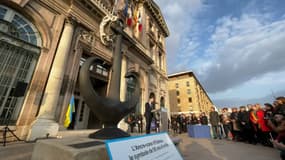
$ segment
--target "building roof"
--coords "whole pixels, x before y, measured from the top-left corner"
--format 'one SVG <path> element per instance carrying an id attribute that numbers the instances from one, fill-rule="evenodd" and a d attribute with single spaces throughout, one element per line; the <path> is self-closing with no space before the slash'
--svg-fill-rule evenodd
<path id="1" fill-rule="evenodd" d="M 185 72 L 180 72 L 168 75 L 168 79 L 170 80 L 171 78 L 178 77 L 185 75 L 192 75 L 200 86 L 205 93 L 206 95 L 209 99 L 212 104 L 213 104 L 212 100 L 211 100 L 203 86 L 201 84 L 197 77 L 195 75 L 193 71 L 183 71 Z"/>
<path id="2" fill-rule="evenodd" d="M 179 72 L 168 75 L 168 78 L 176 77 L 188 74 L 193 74 L 194 75 L 193 71 L 185 71 L 183 72 Z"/>

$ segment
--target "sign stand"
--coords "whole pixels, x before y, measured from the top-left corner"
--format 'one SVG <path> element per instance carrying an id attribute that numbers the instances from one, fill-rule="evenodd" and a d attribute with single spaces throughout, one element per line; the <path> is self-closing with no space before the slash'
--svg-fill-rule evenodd
<path id="1" fill-rule="evenodd" d="M 110 160 L 148 160 L 152 159 L 159 160 L 183 160 L 183 159 L 170 138 L 166 132 L 163 132 L 163 133 L 143 135 L 144 136 L 139 136 L 123 138 L 115 139 L 106 141 L 106 146 L 107 150 Z"/>

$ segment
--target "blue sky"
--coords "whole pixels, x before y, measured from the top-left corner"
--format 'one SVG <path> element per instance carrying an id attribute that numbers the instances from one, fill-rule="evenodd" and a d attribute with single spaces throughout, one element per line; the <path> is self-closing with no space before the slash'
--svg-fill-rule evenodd
<path id="1" fill-rule="evenodd" d="M 210 97 L 217 106 L 236 106 L 251 103 L 257 103 L 272 102 L 274 96 L 285 96 L 285 0 L 174 0 L 154 0 L 160 6 L 170 31 L 170 37 L 167 38 L 167 54 L 168 74 L 184 71 L 192 70 L 196 75 L 207 91 Z"/>

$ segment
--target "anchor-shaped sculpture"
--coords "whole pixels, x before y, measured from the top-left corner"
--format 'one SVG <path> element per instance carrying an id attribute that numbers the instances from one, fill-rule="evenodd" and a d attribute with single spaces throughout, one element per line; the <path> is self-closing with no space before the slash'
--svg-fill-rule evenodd
<path id="1" fill-rule="evenodd" d="M 138 81 L 139 75 L 135 72 L 130 72 L 125 75 L 126 78 L 133 78 L 133 80 L 137 82 L 133 93 L 130 99 L 124 102 L 120 102 L 120 90 L 121 68 L 122 55 L 121 51 L 122 39 L 123 28 L 123 24 L 119 19 L 114 22 L 110 22 L 111 24 L 110 26 L 115 34 L 115 49 L 113 55 L 113 60 L 111 78 L 109 89 L 109 93 L 107 97 L 99 96 L 93 88 L 90 78 L 90 68 L 93 63 L 98 59 L 93 57 L 86 60 L 86 61 L 81 68 L 79 78 L 79 86 L 81 95 L 83 96 L 86 103 L 91 110 L 96 116 L 104 125 L 104 128 L 96 132 L 89 135 L 90 138 L 103 139 L 110 139 L 122 137 L 126 137 L 131 136 L 117 127 L 119 121 L 123 119 L 127 115 L 134 110 L 139 100 L 140 94 L 140 87 Z"/>

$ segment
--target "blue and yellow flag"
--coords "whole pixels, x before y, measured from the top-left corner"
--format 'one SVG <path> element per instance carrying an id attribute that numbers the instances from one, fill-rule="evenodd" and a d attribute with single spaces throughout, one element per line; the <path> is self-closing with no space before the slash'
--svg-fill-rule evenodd
<path id="1" fill-rule="evenodd" d="M 65 129 L 66 127 L 67 129 L 70 124 L 72 120 L 72 115 L 75 111 L 75 108 L 74 97 L 73 94 L 70 100 L 70 103 L 69 103 L 65 118 L 64 125 Z"/>

